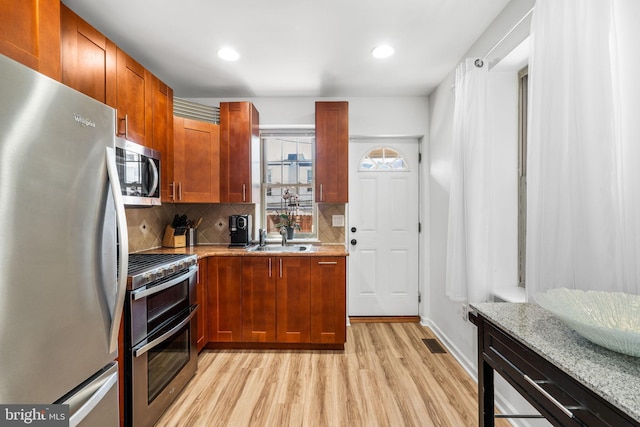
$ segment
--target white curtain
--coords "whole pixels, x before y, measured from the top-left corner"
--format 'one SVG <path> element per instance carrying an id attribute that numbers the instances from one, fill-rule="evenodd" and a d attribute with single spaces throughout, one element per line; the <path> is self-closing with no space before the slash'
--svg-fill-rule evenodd
<path id="1" fill-rule="evenodd" d="M 489 182 L 491 178 L 491 140 L 489 136 L 489 110 L 487 106 L 488 66 L 478 67 L 473 59 L 467 59 L 456 70 L 454 118 L 452 163 L 447 244 L 446 287 L 446 294 L 451 300 L 477 302 L 486 301 L 490 293 L 491 273 L 490 229 L 491 225 L 491 186 Z"/>
<path id="2" fill-rule="evenodd" d="M 632 138 L 623 136 L 621 92 L 635 87 L 635 99 L 639 96 L 637 83 L 626 87 L 628 80 L 621 81 L 618 54 L 620 39 L 616 34 L 614 4 L 620 5 L 620 0 L 537 0 L 532 20 L 532 41 L 529 68 L 529 104 L 526 284 L 529 298 L 538 292 L 557 287 L 637 293 L 640 288 L 639 272 L 640 256 L 640 182 L 637 171 L 640 166 L 638 133 Z M 629 51 L 638 56 L 640 38 L 635 38 Z"/>

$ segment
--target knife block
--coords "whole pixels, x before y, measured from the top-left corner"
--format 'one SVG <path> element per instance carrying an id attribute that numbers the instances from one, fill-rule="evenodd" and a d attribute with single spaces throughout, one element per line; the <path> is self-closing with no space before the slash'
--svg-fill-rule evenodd
<path id="1" fill-rule="evenodd" d="M 169 225 L 167 225 L 164 235 L 162 243 L 162 247 L 167 247 L 178 248 L 186 246 L 186 235 L 175 235 L 175 229 Z"/>

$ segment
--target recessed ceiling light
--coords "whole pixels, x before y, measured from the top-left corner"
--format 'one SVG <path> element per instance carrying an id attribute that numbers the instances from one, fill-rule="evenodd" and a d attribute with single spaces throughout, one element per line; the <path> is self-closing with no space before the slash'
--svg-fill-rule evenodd
<path id="1" fill-rule="evenodd" d="M 235 61 L 239 59 L 239 53 L 232 48 L 228 47 L 226 47 L 218 50 L 218 56 L 222 59 L 228 61 Z"/>
<path id="2" fill-rule="evenodd" d="M 371 51 L 372 55 L 376 58 L 386 58 L 390 56 L 394 53 L 394 49 L 389 45 L 381 45 L 376 47 Z"/>

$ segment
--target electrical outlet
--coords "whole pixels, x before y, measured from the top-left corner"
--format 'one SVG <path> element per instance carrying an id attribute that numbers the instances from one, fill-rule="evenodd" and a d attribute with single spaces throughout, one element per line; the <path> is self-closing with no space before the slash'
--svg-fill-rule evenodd
<path id="1" fill-rule="evenodd" d="M 468 321 L 469 308 L 468 304 L 463 304 L 462 307 L 462 318 L 464 321 Z"/>

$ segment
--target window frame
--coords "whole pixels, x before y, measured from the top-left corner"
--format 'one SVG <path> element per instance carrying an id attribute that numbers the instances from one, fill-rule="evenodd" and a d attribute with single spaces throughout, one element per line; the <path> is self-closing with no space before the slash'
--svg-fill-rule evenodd
<path id="1" fill-rule="evenodd" d="M 311 195 L 305 198 L 309 203 L 309 207 L 300 209 L 310 211 L 311 221 L 311 231 L 303 231 L 295 230 L 294 239 L 299 240 L 317 240 L 318 236 L 318 215 L 317 204 L 315 201 L 315 180 L 316 170 L 315 147 L 316 142 L 315 129 L 283 129 L 271 129 L 260 132 L 260 151 L 261 173 L 261 210 L 260 208 L 261 223 L 267 232 L 267 238 L 270 239 L 280 238 L 280 233 L 274 230 L 269 230 L 269 221 L 268 217 L 270 209 L 270 204 L 267 199 L 271 197 L 268 193 L 269 189 L 276 189 L 283 192 L 286 188 L 293 189 L 295 194 L 300 194 L 300 189 L 311 189 L 303 193 Z M 303 183 L 271 183 L 267 182 L 269 171 L 269 166 L 273 165 L 274 161 L 267 158 L 268 154 L 265 140 L 270 138 L 310 138 L 312 159 L 311 160 L 311 174 L 309 182 Z M 282 198 L 280 211 L 286 209 L 285 202 Z M 288 161 L 283 158 L 281 161 L 283 164 Z"/>
<path id="2" fill-rule="evenodd" d="M 526 240 L 527 204 L 527 142 L 528 92 L 528 65 L 518 71 L 518 287 L 526 287 Z"/>

